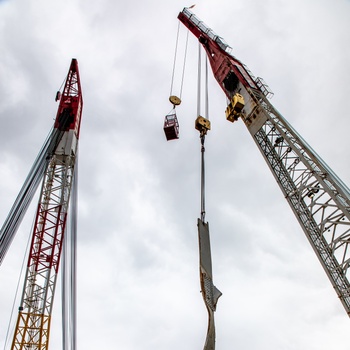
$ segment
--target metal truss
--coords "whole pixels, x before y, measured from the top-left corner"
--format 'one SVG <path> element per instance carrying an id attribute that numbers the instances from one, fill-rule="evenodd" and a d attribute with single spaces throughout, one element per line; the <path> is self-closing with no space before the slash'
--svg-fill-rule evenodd
<path id="1" fill-rule="evenodd" d="M 346 311 L 350 317 L 350 285 L 348 277 L 350 260 L 349 244 L 350 240 L 350 193 L 348 189 L 322 160 L 275 109 L 261 92 L 250 90 L 249 93 L 256 103 L 256 108 L 247 116 L 242 116 L 249 130 L 252 120 L 263 120 L 261 127 L 252 132 L 255 141 L 268 164 L 273 174 L 319 259 Z"/>
<path id="2" fill-rule="evenodd" d="M 74 170 L 74 156 L 54 156 L 46 170 L 38 206 L 31 247 L 22 298 L 20 306 L 15 335 L 13 340 L 12 349 L 33 349 L 43 350 L 48 348 L 50 322 L 55 288 L 66 223 L 68 205 Z"/>

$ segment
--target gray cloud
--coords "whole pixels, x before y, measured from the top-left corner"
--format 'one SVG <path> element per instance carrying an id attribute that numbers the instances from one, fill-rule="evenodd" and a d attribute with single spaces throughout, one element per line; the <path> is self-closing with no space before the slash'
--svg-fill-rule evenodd
<path id="1" fill-rule="evenodd" d="M 162 129 L 164 117 L 172 107 L 168 101 L 177 25 L 176 15 L 186 5 L 156 1 L 119 3 L 106 0 L 88 4 L 82 1 L 38 2 L 32 3 L 21 0 L 0 1 L 1 20 L 0 99 L 1 141 L 0 156 L 0 219 L 4 220 L 52 124 L 57 108 L 54 97 L 66 74 L 72 57 L 78 58 L 83 90 L 84 106 L 79 153 L 78 345 L 87 350 L 95 348 L 152 349 L 191 349 L 203 347 L 208 317 L 199 291 L 198 250 L 196 219 L 200 214 L 199 191 L 200 146 L 198 133 L 194 128 L 196 109 L 197 41 L 190 37 L 182 103 L 177 109 L 180 126 L 180 141 L 166 142 Z M 217 349 L 347 349 L 348 319 L 325 274 L 243 123 L 229 124 L 224 118 L 225 98 L 213 78 L 209 78 L 211 130 L 206 140 L 207 190 L 207 211 L 212 243 L 214 282 L 223 293 L 219 301 L 216 315 Z M 192 10 L 233 47 L 235 55 L 249 66 L 255 75 L 263 77 L 275 93 L 272 103 L 321 155 L 346 183 L 350 182 L 347 154 L 349 147 L 347 98 L 349 94 L 349 1 L 278 2 L 250 0 L 238 5 L 228 1 L 213 2 L 202 0 Z M 0 344 L 3 345 L 17 278 L 34 214 L 33 207 L 28 214 L 9 253 L 0 269 Z M 60 301 L 57 295 L 52 328 L 51 350 L 60 349 Z"/>

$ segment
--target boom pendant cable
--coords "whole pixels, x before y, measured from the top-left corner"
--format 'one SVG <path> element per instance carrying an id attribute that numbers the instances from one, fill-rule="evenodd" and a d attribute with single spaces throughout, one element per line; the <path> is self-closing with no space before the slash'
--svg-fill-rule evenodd
<path id="1" fill-rule="evenodd" d="M 43 145 L 16 199 L 3 225 L 0 230 L 0 264 L 1 264 L 9 247 L 12 242 L 22 220 L 34 196 L 54 151 L 61 139 L 64 132 L 54 128 L 50 132 Z"/>

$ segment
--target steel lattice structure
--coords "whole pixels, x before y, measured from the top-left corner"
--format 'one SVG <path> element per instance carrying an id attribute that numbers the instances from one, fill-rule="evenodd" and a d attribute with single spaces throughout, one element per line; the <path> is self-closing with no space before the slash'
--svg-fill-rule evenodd
<path id="1" fill-rule="evenodd" d="M 58 130 L 61 135 L 58 143 L 56 143 L 45 170 L 33 231 L 22 297 L 11 349 L 21 350 L 27 349 L 48 350 L 51 317 L 56 285 L 65 233 L 70 199 L 74 176 L 82 109 L 83 105 L 77 61 L 73 58 L 67 77 L 64 89 L 61 97 L 54 128 Z"/>
<path id="2" fill-rule="evenodd" d="M 232 55 L 230 46 L 192 13 L 189 9 L 185 8 L 178 16 L 179 20 L 196 36 L 206 51 L 215 77 L 220 86 L 230 101 L 226 114 L 228 120 L 233 122 L 241 117 L 270 168 L 276 180 L 293 211 L 332 284 L 348 315 L 350 316 L 350 292 L 349 273 L 350 253 L 349 249 L 350 237 L 350 191 L 272 105 L 267 98 L 271 95 L 270 90 L 261 78 L 255 78 L 245 65 Z"/>
<path id="3" fill-rule="evenodd" d="M 350 231 L 350 200 L 349 191 L 291 127 L 263 96 L 257 102 L 258 109 L 243 118 L 248 128 L 252 119 L 257 119 L 259 112 L 266 116 L 266 120 L 262 126 L 253 136 L 256 143 L 259 147 L 285 196 L 333 285 L 348 314 L 350 314 L 350 284 L 347 276 L 350 254 L 348 250 Z"/>

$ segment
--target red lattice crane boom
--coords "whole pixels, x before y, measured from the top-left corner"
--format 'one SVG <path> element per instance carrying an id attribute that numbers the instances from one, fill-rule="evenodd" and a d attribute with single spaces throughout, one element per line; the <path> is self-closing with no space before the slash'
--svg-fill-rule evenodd
<path id="1" fill-rule="evenodd" d="M 33 349 L 44 350 L 48 349 L 51 316 L 56 282 L 58 273 L 63 242 L 65 233 L 70 196 L 73 181 L 83 103 L 77 59 L 73 59 L 70 66 L 63 92 L 61 96 L 54 127 L 61 135 L 52 152 L 52 156 L 45 169 L 32 237 L 23 291 L 13 340 L 11 349 Z"/>

